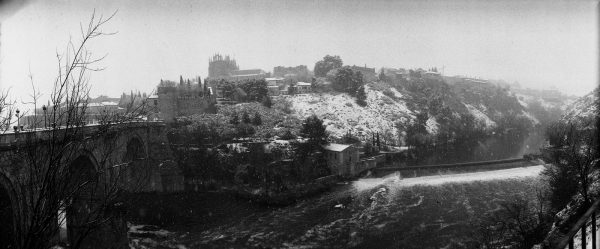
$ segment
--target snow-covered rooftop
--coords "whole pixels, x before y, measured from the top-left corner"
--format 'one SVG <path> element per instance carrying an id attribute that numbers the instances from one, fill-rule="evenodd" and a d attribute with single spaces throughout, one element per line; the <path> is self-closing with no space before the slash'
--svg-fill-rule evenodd
<path id="1" fill-rule="evenodd" d="M 340 152 L 345 150 L 351 146 L 353 146 L 350 144 L 341 144 L 331 143 L 322 147 L 326 150 Z"/>
<path id="2" fill-rule="evenodd" d="M 265 78 L 266 81 L 271 81 L 284 80 L 284 78 Z"/>
<path id="3" fill-rule="evenodd" d="M 102 102 L 98 103 L 99 102 L 92 103 L 88 103 L 88 107 L 97 107 L 112 106 L 116 106 L 119 104 L 115 102 L 104 101 L 106 102 Z"/>

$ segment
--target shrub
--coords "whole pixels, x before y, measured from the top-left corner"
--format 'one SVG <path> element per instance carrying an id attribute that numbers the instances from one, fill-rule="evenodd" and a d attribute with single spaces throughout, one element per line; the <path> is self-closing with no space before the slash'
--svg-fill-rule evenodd
<path id="1" fill-rule="evenodd" d="M 291 114 L 293 112 L 292 108 L 292 104 L 289 100 L 285 99 L 278 99 L 273 106 L 276 109 L 280 110 L 285 113 L 287 114 Z"/>
<path id="2" fill-rule="evenodd" d="M 292 133 L 291 130 L 287 129 L 286 129 L 280 137 L 280 139 L 285 140 L 290 140 L 295 139 L 298 137 Z"/>
<path id="3" fill-rule="evenodd" d="M 396 97 L 394 93 L 391 89 L 387 88 L 389 89 L 385 89 L 383 92 L 383 94 L 393 99 L 397 98 Z"/>

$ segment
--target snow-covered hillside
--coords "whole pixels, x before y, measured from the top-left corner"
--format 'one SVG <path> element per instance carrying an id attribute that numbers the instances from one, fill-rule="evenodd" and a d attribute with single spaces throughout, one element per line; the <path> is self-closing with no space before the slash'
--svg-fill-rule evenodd
<path id="1" fill-rule="evenodd" d="M 318 93 L 287 96 L 282 96 L 291 102 L 295 113 L 300 119 L 314 114 L 323 119 L 329 133 L 334 136 L 339 137 L 349 132 L 359 137 L 365 138 L 375 132 L 396 134 L 395 122 L 407 123 L 414 118 L 414 112 L 408 109 L 404 101 L 397 101 L 385 95 L 381 92 L 366 86 L 367 100 L 367 106 L 363 107 L 356 104 L 355 98 L 345 93 Z M 401 98 L 402 94 L 396 91 L 395 94 L 397 98 Z"/>
<path id="2" fill-rule="evenodd" d="M 597 117 L 600 113 L 598 109 L 599 93 L 599 89 L 597 89 L 578 99 L 568 106 L 562 119 L 566 121 L 581 120 L 581 119 Z"/>
<path id="3" fill-rule="evenodd" d="M 481 105 L 478 108 L 468 104 L 465 104 L 465 105 L 471 114 L 472 115 L 478 120 L 482 122 L 487 126 L 485 127 L 495 127 L 496 125 L 497 124 L 484 113 L 486 109 L 485 106 Z M 482 109 L 483 111 L 479 110 Z"/>
<path id="4" fill-rule="evenodd" d="M 511 120 L 515 120 L 514 115 L 523 118 L 533 125 L 539 124 L 537 113 L 529 112 L 529 99 L 518 98 L 511 92 L 493 85 L 473 85 L 463 84 L 458 87 L 439 81 L 433 82 L 416 83 L 412 85 L 395 85 L 391 83 L 372 82 L 365 85 L 367 105 L 363 107 L 356 104 L 356 98 L 344 93 L 329 91 L 318 93 L 303 94 L 278 97 L 290 101 L 294 116 L 303 119 L 313 114 L 323 119 L 329 133 L 335 137 L 340 137 L 349 132 L 362 139 L 370 139 L 373 133 L 377 132 L 384 135 L 388 139 L 398 140 L 398 134 L 405 132 L 406 127 L 416 120 L 417 114 L 425 112 L 429 115 L 426 124 L 427 133 L 435 134 L 446 126 L 461 126 L 461 116 L 470 115 L 485 129 L 490 130 L 498 128 L 509 129 L 515 124 L 510 124 Z M 449 118 L 454 119 L 453 123 L 447 123 Z M 506 120 L 506 116 L 514 116 Z"/>

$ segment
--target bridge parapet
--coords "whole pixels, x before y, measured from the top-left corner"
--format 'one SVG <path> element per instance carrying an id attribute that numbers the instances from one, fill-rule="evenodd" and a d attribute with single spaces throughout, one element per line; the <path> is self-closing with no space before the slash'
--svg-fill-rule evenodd
<path id="1" fill-rule="evenodd" d="M 134 122 L 127 122 L 111 124 L 91 124 L 83 126 L 75 126 L 67 128 L 66 127 L 48 128 L 39 128 L 20 131 L 8 131 L 0 135 L 0 148 L 8 149 L 16 145 L 24 143 L 27 139 L 33 139 L 36 141 L 41 141 L 51 139 L 53 134 L 54 134 L 60 137 L 64 131 L 75 129 L 81 129 L 81 135 L 101 134 L 102 129 L 116 129 L 120 130 L 125 129 L 135 129 L 153 127 L 166 127 L 165 123 L 161 121 L 136 121 Z"/>

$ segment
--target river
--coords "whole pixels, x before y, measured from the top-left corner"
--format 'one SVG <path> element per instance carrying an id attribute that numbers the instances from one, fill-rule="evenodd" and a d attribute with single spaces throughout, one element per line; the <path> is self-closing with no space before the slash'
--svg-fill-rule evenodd
<path id="1" fill-rule="evenodd" d="M 487 138 L 483 141 L 475 141 L 459 143 L 454 145 L 440 146 L 428 151 L 420 151 L 415 153 L 415 158 L 409 159 L 405 162 L 408 165 L 426 165 L 469 162 L 506 159 L 513 158 L 519 158 L 526 154 L 535 153 L 539 153 L 539 148 L 545 141 L 545 137 L 543 131 L 534 131 L 524 134 L 518 134 L 499 136 L 492 136 Z"/>
<path id="2" fill-rule="evenodd" d="M 163 235 L 153 239 L 145 238 L 131 239 L 135 249 L 145 246 L 152 248 L 466 248 L 475 243 L 478 231 L 476 223 L 484 214 L 498 209 L 501 202 L 517 198 L 534 198 L 537 180 L 543 166 L 529 167 L 449 175 L 409 178 L 403 179 L 396 173 L 374 178 L 365 178 L 339 184 L 330 191 L 319 196 L 301 200 L 293 205 L 285 207 L 264 207 L 219 193 L 198 193 L 192 197 L 186 197 L 178 204 L 180 212 L 197 212 L 178 225 L 166 226 Z M 525 142 L 510 148 L 510 153 L 503 152 L 506 140 L 497 140 L 478 144 L 471 150 L 473 157 L 490 160 L 511 157 L 537 150 Z M 486 148 L 499 151 L 481 153 Z M 534 141 L 536 138 L 525 138 L 524 141 Z M 487 159 L 486 155 L 501 155 Z M 457 162 L 456 156 L 449 162 Z"/>

